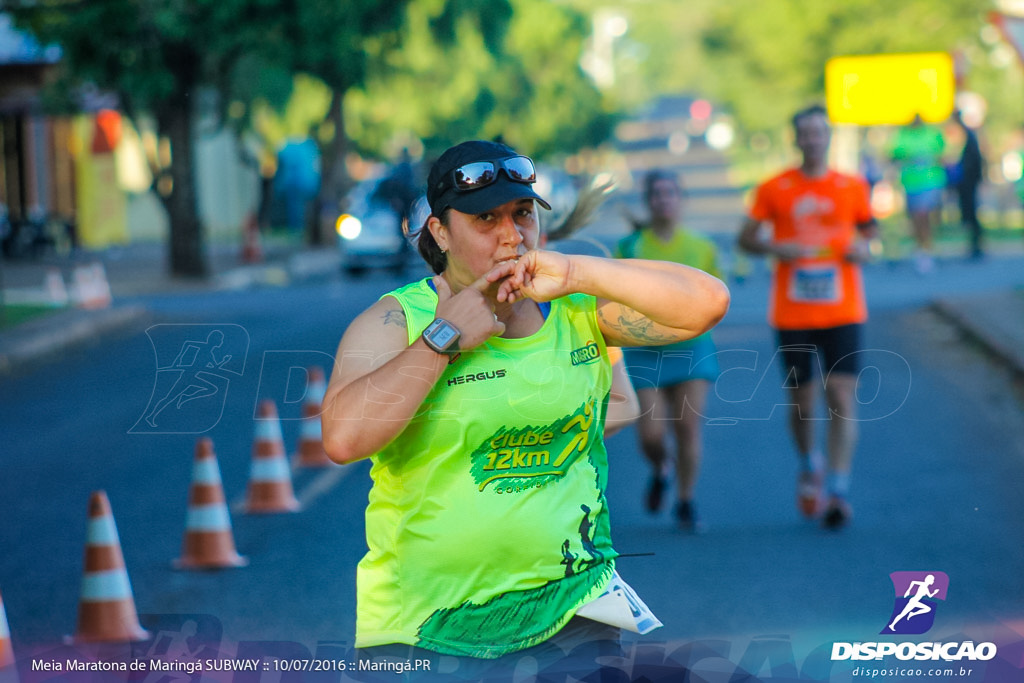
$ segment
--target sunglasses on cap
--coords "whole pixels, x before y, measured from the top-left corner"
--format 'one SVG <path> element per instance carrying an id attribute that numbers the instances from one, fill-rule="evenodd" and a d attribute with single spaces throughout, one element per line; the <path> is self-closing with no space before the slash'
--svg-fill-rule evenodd
<path id="1" fill-rule="evenodd" d="M 497 181 L 500 171 L 503 169 L 510 180 L 526 184 L 533 184 L 536 180 L 536 170 L 533 162 L 528 156 L 516 156 L 497 160 L 471 162 L 452 169 L 448 183 L 458 191 L 466 192 L 478 189 L 492 184 Z"/>

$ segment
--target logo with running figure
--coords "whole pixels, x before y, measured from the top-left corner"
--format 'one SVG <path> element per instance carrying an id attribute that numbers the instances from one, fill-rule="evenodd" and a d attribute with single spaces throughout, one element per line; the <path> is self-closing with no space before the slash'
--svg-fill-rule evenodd
<path id="1" fill-rule="evenodd" d="M 932 628 L 938 600 L 945 600 L 949 584 L 949 578 L 945 573 L 938 571 L 902 571 L 889 574 L 895 589 L 895 598 L 893 610 L 886 627 L 879 633 L 884 634 L 895 634 L 912 635 L 925 633 Z"/>
<path id="2" fill-rule="evenodd" d="M 218 424 L 224 409 L 228 387 L 233 379 L 243 376 L 250 338 L 245 329 L 235 324 L 158 324 L 145 331 L 155 351 L 156 373 L 152 394 L 144 411 L 129 433 L 138 434 L 194 434 L 208 431 Z"/>

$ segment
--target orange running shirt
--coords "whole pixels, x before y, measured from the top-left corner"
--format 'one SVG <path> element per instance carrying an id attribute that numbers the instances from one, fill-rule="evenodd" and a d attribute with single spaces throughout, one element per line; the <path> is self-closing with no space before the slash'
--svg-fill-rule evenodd
<path id="1" fill-rule="evenodd" d="M 769 323 L 777 329 L 819 329 L 864 322 L 867 315 L 860 265 L 845 260 L 844 255 L 857 237 L 857 226 L 871 221 L 868 186 L 862 179 L 832 171 L 819 178 L 808 178 L 798 169 L 791 169 L 767 181 L 758 188 L 749 215 L 754 220 L 772 224 L 772 242 L 795 242 L 815 249 L 814 255 L 788 262 L 779 261 L 775 268 L 769 305 Z"/>

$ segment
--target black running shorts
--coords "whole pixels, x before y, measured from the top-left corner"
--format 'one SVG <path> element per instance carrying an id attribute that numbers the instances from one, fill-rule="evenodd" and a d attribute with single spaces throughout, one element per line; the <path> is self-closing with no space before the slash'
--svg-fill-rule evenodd
<path id="1" fill-rule="evenodd" d="M 793 383 L 797 385 L 810 379 L 818 372 L 826 377 L 833 372 L 856 375 L 860 372 L 859 358 L 861 347 L 862 324 L 850 324 L 832 328 L 797 330 L 777 330 L 777 336 L 787 388 L 794 388 Z"/>

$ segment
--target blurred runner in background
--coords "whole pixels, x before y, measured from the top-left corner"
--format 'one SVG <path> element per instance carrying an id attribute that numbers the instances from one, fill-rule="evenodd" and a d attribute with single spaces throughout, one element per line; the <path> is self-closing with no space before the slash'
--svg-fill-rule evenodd
<path id="1" fill-rule="evenodd" d="M 676 500 L 673 512 L 677 522 L 684 531 L 697 532 L 703 530 L 693 499 L 703 452 L 702 428 L 708 390 L 720 371 L 711 332 L 695 338 L 656 348 L 642 347 L 624 349 L 629 375 L 636 385 L 641 411 L 638 432 L 641 449 L 653 469 L 645 500 L 646 507 L 652 514 L 660 510 L 667 488 L 672 459 L 667 442 L 668 430 L 671 425 L 675 443 Z M 643 197 L 651 218 L 617 244 L 616 257 L 664 260 L 691 266 L 720 277 L 716 245 L 711 240 L 685 229 L 682 224 L 683 190 L 677 175 L 663 170 L 652 170 L 644 178 Z"/>
<path id="2" fill-rule="evenodd" d="M 823 525 L 833 530 L 845 526 L 853 513 L 848 501 L 851 467 L 858 434 L 855 396 L 862 324 L 868 319 L 860 263 L 870 258 L 869 241 L 875 237 L 877 225 L 870 211 L 868 185 L 863 179 L 829 170 L 827 162 L 832 131 L 824 107 L 816 106 L 798 112 L 793 118 L 797 146 L 802 156 L 801 166 L 784 172 L 759 186 L 737 242 L 747 252 L 777 258 L 769 304 L 769 321 L 777 333 L 786 386 L 791 399 L 790 428 L 797 450 L 799 468 L 797 488 L 798 508 L 812 519 L 822 513 L 823 485 L 827 484 L 827 505 L 824 509 Z M 814 441 L 815 408 L 819 393 L 816 372 L 823 383 L 828 412 L 827 467 Z M 765 223 L 771 228 L 768 236 L 761 232 Z"/>
<path id="3" fill-rule="evenodd" d="M 891 156 L 900 168 L 900 178 L 905 192 L 907 209 L 917 247 L 913 263 L 919 273 L 925 274 L 934 270 L 933 249 L 933 215 L 941 208 L 943 190 L 946 185 L 946 173 L 942 163 L 945 144 L 942 132 L 938 128 L 925 124 L 920 115 L 916 115 L 911 124 L 900 129 L 896 137 Z"/>

